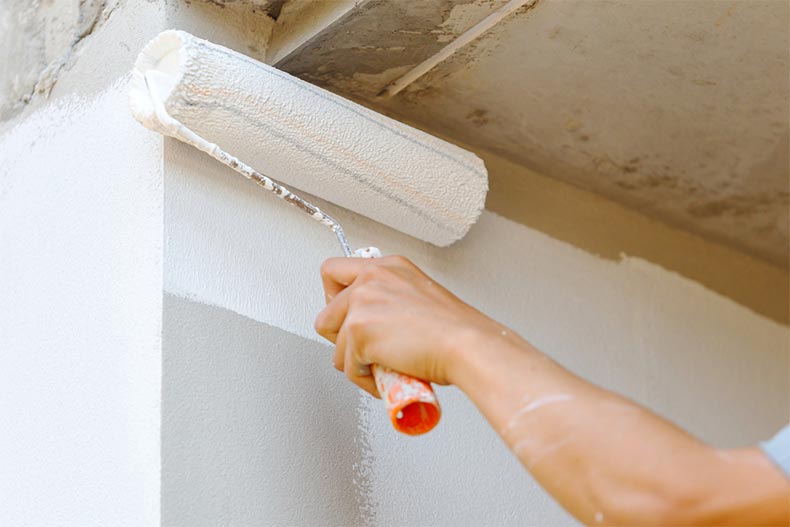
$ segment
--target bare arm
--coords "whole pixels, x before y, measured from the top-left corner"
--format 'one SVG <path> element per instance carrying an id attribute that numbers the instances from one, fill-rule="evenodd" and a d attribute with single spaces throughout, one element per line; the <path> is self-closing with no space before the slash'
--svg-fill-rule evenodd
<path id="1" fill-rule="evenodd" d="M 566 371 L 516 335 L 491 347 L 490 343 L 472 344 L 458 353 L 464 357 L 456 383 L 475 403 L 534 477 L 572 514 L 587 524 L 628 525 L 787 525 L 790 489 L 785 478 L 757 448 L 738 450 L 717 450 L 697 440 L 667 421 L 623 397 L 590 384 Z M 490 351 L 486 360 L 473 351 L 487 345 Z"/>
<path id="2" fill-rule="evenodd" d="M 457 385 L 473 401 L 525 467 L 573 515 L 589 525 L 786 525 L 790 520 L 790 487 L 787 480 L 758 449 L 718 450 L 700 442 L 672 424 L 627 399 L 593 385 L 567 371 L 516 334 L 468 306 L 433 281 L 405 259 L 392 257 L 379 260 L 331 259 L 321 268 L 328 304 L 315 323 L 317 331 L 337 344 L 335 363 L 353 381 L 376 396 L 376 389 L 364 365 L 376 362 L 433 382 Z"/>

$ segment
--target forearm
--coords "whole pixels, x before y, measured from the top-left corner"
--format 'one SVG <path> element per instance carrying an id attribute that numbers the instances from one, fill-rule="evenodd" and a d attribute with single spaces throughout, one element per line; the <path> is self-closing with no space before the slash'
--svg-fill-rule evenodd
<path id="1" fill-rule="evenodd" d="M 609 525 L 735 523 L 748 520 L 753 524 L 772 523 L 771 514 L 761 519 L 755 518 L 752 506 L 759 500 L 774 499 L 773 507 L 763 507 L 763 511 L 777 511 L 781 522 L 782 485 L 781 476 L 767 483 L 769 489 L 741 483 L 753 480 L 755 470 L 763 480 L 767 461 L 744 451 L 722 452 L 705 445 L 662 418 L 624 398 L 586 382 L 567 371 L 516 335 L 504 329 L 505 335 L 470 336 L 458 348 L 458 366 L 453 372 L 454 381 L 478 407 L 526 468 L 568 510 L 585 523 Z"/>
<path id="2" fill-rule="evenodd" d="M 656 524 L 672 525 L 735 524 L 764 525 L 787 522 L 788 487 L 785 479 L 758 450 L 720 452 L 698 441 L 670 423 L 620 396 L 599 388 L 571 374 L 516 335 L 458 299 L 401 256 L 372 259 L 339 258 L 327 260 L 321 268 L 328 305 L 316 319 L 316 330 L 336 345 L 334 364 L 359 386 L 375 394 L 377 387 L 363 365 L 378 364 L 439 384 L 456 384 L 470 397 L 526 467 L 548 491 L 576 517 L 590 524 L 625 525 Z"/>

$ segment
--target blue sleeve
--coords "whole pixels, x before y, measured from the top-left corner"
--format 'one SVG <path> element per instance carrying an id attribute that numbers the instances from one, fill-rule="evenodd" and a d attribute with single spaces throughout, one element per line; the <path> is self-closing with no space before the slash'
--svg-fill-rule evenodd
<path id="1" fill-rule="evenodd" d="M 770 459 L 784 472 L 785 476 L 790 477 L 790 424 L 777 433 L 773 438 L 760 444 L 761 448 Z"/>

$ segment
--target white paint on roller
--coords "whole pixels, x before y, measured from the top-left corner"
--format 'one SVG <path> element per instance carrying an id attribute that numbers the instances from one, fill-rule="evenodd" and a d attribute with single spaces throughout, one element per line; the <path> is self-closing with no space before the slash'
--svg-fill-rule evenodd
<path id="1" fill-rule="evenodd" d="M 165 31 L 145 47 L 136 64 L 130 102 L 134 115 L 145 125 L 164 134 L 185 138 L 170 126 L 165 126 L 149 91 L 152 79 L 167 114 L 196 136 L 215 146 L 226 152 L 275 179 L 321 196 L 332 202 L 439 246 L 447 246 L 466 234 L 483 209 L 488 182 L 483 162 L 471 153 L 346 100 L 240 54 L 179 31 Z"/>
<path id="2" fill-rule="evenodd" d="M 155 124 L 146 116 L 145 120 L 154 131 L 164 130 L 164 133 L 180 140 L 208 154 L 218 161 L 297 208 L 307 213 L 315 220 L 328 227 L 335 233 L 345 256 L 351 256 L 352 252 L 341 227 L 338 222 L 315 206 L 296 195 L 288 189 L 255 170 L 244 162 L 222 150 L 219 146 L 208 141 L 169 115 L 162 102 L 172 90 L 174 85 L 174 77 L 155 70 L 149 70 L 143 74 L 147 97 L 146 102 L 150 104 L 155 118 Z M 132 91 L 131 98 L 134 104 L 144 95 L 136 86 Z M 165 58 L 173 56 L 171 51 Z"/>

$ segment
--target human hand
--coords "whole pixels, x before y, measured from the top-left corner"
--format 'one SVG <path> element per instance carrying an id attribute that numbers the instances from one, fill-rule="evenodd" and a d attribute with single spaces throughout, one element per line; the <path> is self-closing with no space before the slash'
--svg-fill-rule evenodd
<path id="1" fill-rule="evenodd" d="M 470 337 L 482 333 L 500 334 L 501 326 L 463 302 L 430 278 L 406 258 L 397 255 L 374 259 L 334 258 L 326 260 L 320 269 L 328 305 L 315 320 L 315 331 L 337 345 L 333 364 L 353 382 L 376 397 L 378 392 L 370 372 L 369 364 L 378 364 L 408 375 L 439 384 L 452 384 L 460 361 L 460 352 Z"/>

